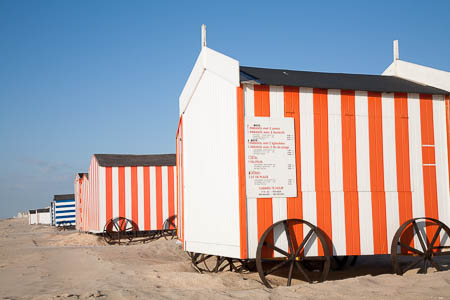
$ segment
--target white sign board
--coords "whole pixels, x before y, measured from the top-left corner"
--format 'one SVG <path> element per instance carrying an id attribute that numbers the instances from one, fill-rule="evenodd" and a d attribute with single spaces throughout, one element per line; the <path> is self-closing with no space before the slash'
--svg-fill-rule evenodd
<path id="1" fill-rule="evenodd" d="M 246 189 L 247 197 L 253 198 L 297 197 L 297 192 L 296 168 L 295 147 L 295 141 L 294 118 L 288 118 L 250 117 L 246 117 L 245 147 L 246 159 Z"/>

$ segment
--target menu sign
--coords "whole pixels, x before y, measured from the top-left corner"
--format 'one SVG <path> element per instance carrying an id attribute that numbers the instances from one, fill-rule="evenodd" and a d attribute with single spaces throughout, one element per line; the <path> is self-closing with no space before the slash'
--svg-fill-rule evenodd
<path id="1" fill-rule="evenodd" d="M 295 139 L 294 120 L 290 118 L 248 117 L 246 117 L 245 147 L 246 157 L 246 189 L 247 197 L 253 198 L 297 197 L 297 192 L 296 168 L 295 147 Z"/>

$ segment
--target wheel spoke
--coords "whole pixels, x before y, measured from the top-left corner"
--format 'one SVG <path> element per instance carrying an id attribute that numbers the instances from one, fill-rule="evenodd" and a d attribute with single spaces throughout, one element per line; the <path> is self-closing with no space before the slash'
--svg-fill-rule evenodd
<path id="1" fill-rule="evenodd" d="M 290 266 L 289 270 L 288 279 L 287 286 L 291 286 L 292 275 L 293 273 L 293 269 L 295 261 L 296 260 L 292 260 Z"/>
<path id="2" fill-rule="evenodd" d="M 196 262 L 198 264 L 203 262 L 212 257 L 212 255 L 207 255 L 201 258 L 201 259 Z"/>
<path id="3" fill-rule="evenodd" d="M 290 262 L 290 260 L 286 260 L 276 265 L 267 271 L 264 272 L 264 274 L 265 276 L 270 274 L 281 268 L 289 262 Z"/>
<path id="4" fill-rule="evenodd" d="M 426 259 L 424 259 L 424 263 L 421 269 L 419 269 L 418 273 L 427 274 L 428 264 L 428 260 Z"/>
<path id="5" fill-rule="evenodd" d="M 296 261 L 294 261 L 295 263 L 296 268 L 298 269 L 309 283 L 312 283 L 311 279 L 309 277 L 306 272 L 301 265 L 301 264 Z"/>
<path id="6" fill-rule="evenodd" d="M 295 253 L 294 252 L 291 239 L 290 234 L 289 228 L 287 222 L 288 221 L 284 221 L 283 223 L 285 231 L 287 238 L 289 249 L 291 254 Z M 289 283 L 288 285 L 290 285 Z"/>
<path id="7" fill-rule="evenodd" d="M 414 221 L 413 220 L 413 225 L 419 240 L 423 250 L 423 252 L 426 252 L 427 251 L 427 247 L 426 247 L 422 237 L 422 234 L 421 234 L 416 222 Z"/>
<path id="8" fill-rule="evenodd" d="M 436 231 L 435 235 L 434 235 L 430 244 L 430 247 L 433 247 L 434 244 L 438 238 L 440 232 L 442 228 L 442 224 L 441 223 Z"/>
<path id="9" fill-rule="evenodd" d="M 289 255 L 290 254 L 281 249 L 267 242 L 263 242 L 265 243 L 263 245 L 268 247 L 276 251 L 281 254 L 285 255 L 287 257 L 291 256 Z"/>
<path id="10" fill-rule="evenodd" d="M 276 262 L 280 261 L 280 258 L 261 258 L 261 262 L 267 262 L 271 263 L 272 262 Z"/>
<path id="11" fill-rule="evenodd" d="M 400 242 L 398 242 L 398 246 L 399 245 L 404 248 L 419 255 L 423 255 L 423 252 L 420 251 L 408 245 L 404 244 Z"/>
<path id="12" fill-rule="evenodd" d="M 430 262 L 437 271 L 441 271 L 442 270 L 438 264 L 433 260 L 434 259 L 430 257 L 429 260 Z"/>
<path id="13" fill-rule="evenodd" d="M 416 266 L 422 261 L 423 261 L 423 259 L 421 256 L 418 260 L 414 261 L 408 265 L 407 265 L 403 271 L 403 273 L 407 272 L 408 271 Z"/>
<path id="14" fill-rule="evenodd" d="M 118 223 L 113 221 L 113 224 L 117 231 L 120 231 L 117 225 L 117 224 Z"/>
<path id="15" fill-rule="evenodd" d="M 310 229 L 310 230 L 307 235 L 302 242 L 299 247 L 296 251 L 295 256 L 296 257 L 298 256 L 301 250 L 302 249 L 303 249 L 307 242 L 310 238 L 314 232 L 314 229 Z"/>

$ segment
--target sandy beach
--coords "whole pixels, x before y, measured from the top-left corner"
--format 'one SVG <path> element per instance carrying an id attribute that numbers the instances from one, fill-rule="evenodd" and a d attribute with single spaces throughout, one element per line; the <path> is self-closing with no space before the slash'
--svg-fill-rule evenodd
<path id="1" fill-rule="evenodd" d="M 211 274 L 200 274 L 193 270 L 187 257 L 175 240 L 158 240 L 143 244 L 112 246 L 105 244 L 103 240 L 94 235 L 69 231 L 60 231 L 48 226 L 27 224 L 27 219 L 9 219 L 0 221 L 0 299 L 197 299 L 389 299 L 450 299 L 450 271 L 435 272 L 430 268 L 427 275 L 417 274 L 417 270 L 412 270 L 403 276 L 391 275 L 390 257 L 384 256 L 360 257 L 355 266 L 341 271 L 331 271 L 328 281 L 320 284 L 311 284 L 297 281 L 295 286 L 267 289 L 261 283 L 257 273 L 240 274 L 231 272 L 226 272 Z"/>

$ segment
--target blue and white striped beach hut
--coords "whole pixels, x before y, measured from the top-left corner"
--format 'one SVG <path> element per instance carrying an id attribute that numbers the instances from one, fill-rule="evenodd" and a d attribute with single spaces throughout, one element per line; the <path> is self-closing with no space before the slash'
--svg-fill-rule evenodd
<path id="1" fill-rule="evenodd" d="M 54 225 L 58 226 L 63 223 L 66 225 L 75 225 L 75 198 L 74 194 L 65 194 L 61 195 L 54 195 L 53 205 L 52 205 L 54 213 Z"/>

